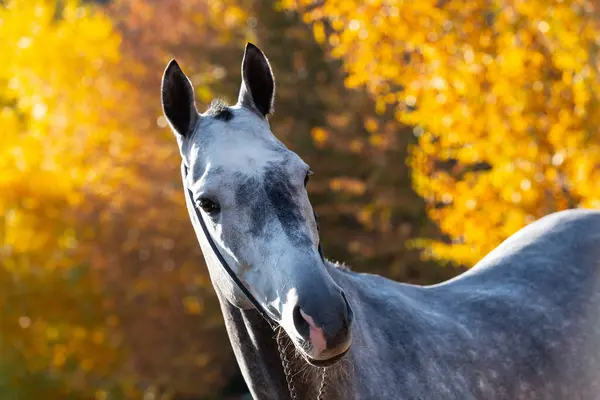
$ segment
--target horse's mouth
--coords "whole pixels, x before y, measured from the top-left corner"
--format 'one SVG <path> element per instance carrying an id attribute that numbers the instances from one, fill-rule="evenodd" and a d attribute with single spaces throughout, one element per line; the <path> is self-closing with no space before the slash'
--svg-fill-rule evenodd
<path id="1" fill-rule="evenodd" d="M 346 350 L 339 354 L 335 356 L 325 360 L 316 360 L 307 355 L 304 355 L 305 360 L 310 364 L 313 366 L 318 367 L 327 367 L 331 366 L 335 364 L 339 361 L 345 356 L 349 349 L 349 346 Z"/>

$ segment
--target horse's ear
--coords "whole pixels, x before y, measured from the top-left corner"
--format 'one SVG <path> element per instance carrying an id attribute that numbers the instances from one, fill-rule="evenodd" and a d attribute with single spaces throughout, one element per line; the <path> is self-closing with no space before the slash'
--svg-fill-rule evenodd
<path id="1" fill-rule="evenodd" d="M 183 72 L 175 60 L 171 60 L 166 68 L 162 79 L 161 94 L 162 106 L 164 114 L 172 128 L 175 132 L 182 136 L 188 135 L 193 129 L 199 117 L 198 113 L 195 106 L 194 91 L 191 82 Z"/>
<path id="2" fill-rule="evenodd" d="M 239 95 L 238 102 L 242 105 L 259 113 L 263 116 L 265 116 L 273 111 L 273 106 L 275 87 L 274 77 L 269 63 L 266 57 L 260 49 L 251 43 L 247 43 L 242 63 L 242 83 Z"/>

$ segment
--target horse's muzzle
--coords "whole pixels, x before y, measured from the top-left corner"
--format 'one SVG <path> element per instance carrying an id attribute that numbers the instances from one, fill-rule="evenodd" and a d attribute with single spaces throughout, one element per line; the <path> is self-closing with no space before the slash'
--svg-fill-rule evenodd
<path id="1" fill-rule="evenodd" d="M 342 358 L 349 348 L 351 343 L 351 331 L 354 315 L 351 307 L 343 291 L 339 290 L 338 299 L 331 299 L 316 309 L 310 310 L 301 308 L 300 304 L 294 308 L 294 326 L 297 331 L 308 343 L 306 357 L 308 362 L 314 365 L 323 366 L 332 364 Z"/>

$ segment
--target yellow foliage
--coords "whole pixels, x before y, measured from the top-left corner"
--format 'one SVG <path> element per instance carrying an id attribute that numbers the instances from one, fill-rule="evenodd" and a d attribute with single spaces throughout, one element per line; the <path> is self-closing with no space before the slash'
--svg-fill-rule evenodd
<path id="1" fill-rule="evenodd" d="M 287 1 L 282 5 L 298 10 L 308 22 L 331 26 L 328 41 L 333 56 L 341 59 L 348 74 L 346 84 L 350 87 L 364 86 L 376 99 L 378 113 L 392 107 L 399 122 L 419 127 L 419 144 L 413 148 L 410 161 L 415 189 L 427 200 L 429 215 L 451 239 L 451 243 L 424 242 L 428 255 L 441 259 L 471 265 L 519 228 L 548 213 L 570 207 L 600 207 L 600 74 L 598 69 L 600 34 L 595 3 L 587 0 L 546 1 L 471 0 L 440 2 L 436 0 L 367 2 L 334 0 L 325 2 Z"/>
<path id="2" fill-rule="evenodd" d="M 316 128 L 313 128 L 311 133 L 314 141 L 316 145 L 320 147 L 321 146 L 327 141 L 328 135 L 327 131 L 322 128 L 318 127 L 314 127 Z"/>
<path id="3" fill-rule="evenodd" d="M 183 299 L 183 304 L 185 309 L 188 313 L 197 315 L 202 313 L 203 309 L 204 308 L 202 303 L 197 297 L 193 296 L 188 296 Z"/>
<path id="4" fill-rule="evenodd" d="M 81 249 L 81 239 L 90 220 L 86 202 L 94 193 L 92 189 L 96 183 L 110 184 L 116 177 L 109 158 L 121 152 L 110 143 L 118 128 L 118 122 L 105 116 L 118 106 L 118 82 L 109 77 L 110 68 L 119 61 L 119 38 L 107 16 L 74 0 L 59 2 L 51 0 L 8 0 L 0 6 L 0 118 L 0 259 L 0 351 L 2 358 L 0 373 L 22 383 L 26 388 L 29 377 L 50 371 L 67 386 L 61 393 L 65 394 L 89 384 L 95 378 L 83 379 L 75 372 L 79 366 L 88 373 L 93 365 L 95 377 L 113 372 L 119 367 L 119 353 L 115 344 L 116 335 L 104 325 L 104 311 L 98 296 L 99 288 L 89 267 L 90 257 Z M 52 393 L 36 393 L 37 398 L 51 398 Z"/>

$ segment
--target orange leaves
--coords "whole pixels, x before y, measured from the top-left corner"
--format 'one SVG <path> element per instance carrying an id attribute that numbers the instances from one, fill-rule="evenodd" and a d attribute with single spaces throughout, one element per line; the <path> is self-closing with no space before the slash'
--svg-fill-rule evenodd
<path id="1" fill-rule="evenodd" d="M 476 0 L 440 3 L 432 0 L 416 2 L 393 2 L 380 5 L 339 0 L 325 2 L 305 14 L 311 22 L 329 21 L 336 30 L 335 42 L 329 41 L 333 55 L 342 59 L 348 74 L 346 84 L 351 87 L 362 85 L 375 97 L 378 113 L 392 105 L 398 121 L 419 127 L 419 146 L 413 149 L 411 159 L 415 189 L 431 204 L 429 214 L 448 236 L 458 241 L 452 244 L 428 243 L 430 254 L 440 259 L 472 264 L 506 237 L 533 219 L 565 207 L 599 205 L 600 186 L 594 186 L 600 173 L 600 136 L 597 129 L 600 123 L 600 74 L 598 70 L 598 18 L 593 3 L 581 0 L 548 3 L 544 1 L 490 2 Z M 303 2 L 289 4 L 301 12 L 305 10 Z"/>
<path id="2" fill-rule="evenodd" d="M 197 315 L 201 314 L 204 309 L 204 305 L 203 304 L 199 298 L 194 296 L 185 296 L 182 301 L 184 307 L 186 311 L 186 312 L 192 314 Z"/>
<path id="3" fill-rule="evenodd" d="M 329 187 L 334 191 L 342 191 L 350 194 L 357 195 L 361 195 L 365 193 L 366 189 L 365 183 L 361 181 L 355 179 L 344 177 L 337 178 L 331 179 L 329 183 Z"/>
<path id="4" fill-rule="evenodd" d="M 315 22 L 313 25 L 313 32 L 315 39 L 318 43 L 324 43 L 326 38 L 325 34 L 325 30 L 322 22 Z"/>
<path id="5" fill-rule="evenodd" d="M 517 78 L 524 75 L 525 61 L 526 53 L 525 49 L 521 48 L 516 48 L 512 47 L 504 54 L 499 54 L 498 59 L 498 63 L 500 68 L 498 72 L 505 76 L 507 79 L 513 78 Z"/>
<path id="6" fill-rule="evenodd" d="M 320 127 L 316 127 L 312 129 L 311 134 L 314 142 L 317 147 L 322 147 L 327 140 L 328 138 L 328 132 L 324 129 Z"/>
<path id="7" fill-rule="evenodd" d="M 29 1 L 7 1 L 0 9 L 0 52 L 3 56 L 0 73 L 0 97 L 0 171 L 0 283 L 1 303 L 7 303 L 9 312 L 2 315 L 0 352 L 22 383 L 16 390 L 26 390 L 32 372 L 43 374 L 50 370 L 60 380 L 65 394 L 91 382 L 72 372 L 80 367 L 87 372 L 94 366 L 94 373 L 102 374 L 120 368 L 115 343 L 104 340 L 113 334 L 105 330 L 102 304 L 98 301 L 97 283 L 87 265 L 91 255 L 84 252 L 81 238 L 90 224 L 89 215 L 90 198 L 82 196 L 84 191 L 89 195 L 87 184 L 94 179 L 111 182 L 106 149 L 119 122 L 106 117 L 119 105 L 113 100 L 123 94 L 117 88 L 127 87 L 108 77 L 110 69 L 119 59 L 119 37 L 114 32 L 112 23 L 99 9 L 94 11 L 76 1 L 33 0 Z M 88 330 L 94 331 L 89 335 L 82 334 Z M 52 394 L 42 393 L 40 399 Z"/>

